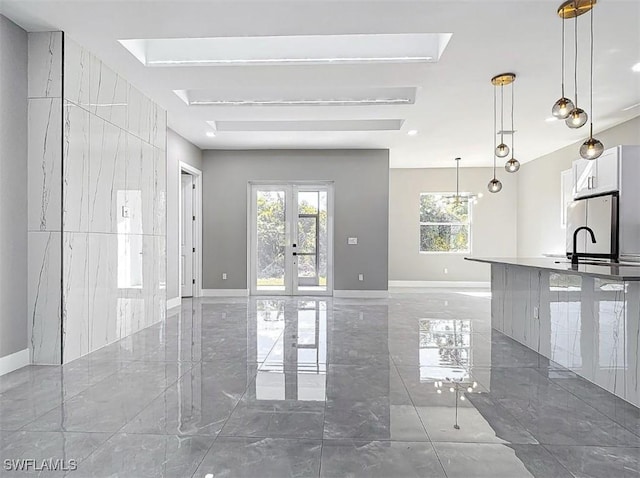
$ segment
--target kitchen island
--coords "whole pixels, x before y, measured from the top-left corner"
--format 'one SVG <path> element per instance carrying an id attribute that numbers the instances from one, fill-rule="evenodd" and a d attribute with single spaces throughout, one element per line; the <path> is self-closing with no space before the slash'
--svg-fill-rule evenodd
<path id="1" fill-rule="evenodd" d="M 492 327 L 550 359 L 552 368 L 558 364 L 556 373 L 561 373 L 564 367 L 635 405 L 640 406 L 639 340 L 640 336 L 640 265 L 602 265 L 580 264 L 574 267 L 566 258 L 465 258 L 469 260 L 491 264 L 492 314 Z"/>

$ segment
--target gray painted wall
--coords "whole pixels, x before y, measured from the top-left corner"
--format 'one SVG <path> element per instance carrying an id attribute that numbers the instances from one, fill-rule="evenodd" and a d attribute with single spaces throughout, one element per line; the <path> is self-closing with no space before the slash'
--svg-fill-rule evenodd
<path id="1" fill-rule="evenodd" d="M 298 150 L 230 151 L 208 150 L 203 155 L 203 289 L 244 289 L 248 288 L 247 275 L 247 185 L 249 181 L 270 180 L 334 180 L 334 288 L 338 290 L 386 290 L 388 285 L 389 172 L 389 150 Z M 358 246 L 347 246 L 347 237 L 358 236 Z M 222 272 L 228 273 L 228 280 L 222 280 Z M 364 281 L 358 281 L 358 273 L 364 274 Z"/>
<path id="2" fill-rule="evenodd" d="M 572 161 L 579 157 L 579 147 L 583 140 L 522 165 L 518 177 L 518 256 L 533 257 L 546 253 L 565 253 L 565 231 L 560 224 L 561 199 L 560 172 L 571 168 Z M 621 144 L 640 145 L 640 116 L 595 135 L 608 148 Z"/>
<path id="3" fill-rule="evenodd" d="M 0 202 L 0 358 L 27 348 L 27 86 L 27 33 L 0 14 L 0 190 L 2 194 Z"/>
<path id="4" fill-rule="evenodd" d="M 448 253 L 419 253 L 419 193 L 434 192 L 455 193 L 456 176 L 455 168 L 427 169 L 390 169 L 390 237 L 389 248 L 390 280 L 415 281 L 490 281 L 490 268 L 483 264 L 465 261 L 463 257 L 470 254 Z M 506 173 L 502 169 L 498 171 L 498 177 L 503 183 L 503 190 L 498 194 L 488 193 L 487 184 L 493 173 L 491 168 L 460 168 L 460 191 L 483 195 L 472 208 L 471 256 L 514 256 L 516 251 L 517 178 Z"/>
<path id="5" fill-rule="evenodd" d="M 180 189 L 180 160 L 202 171 L 202 151 L 197 147 L 169 128 L 167 134 L 167 299 L 173 299 L 180 296 L 179 273 L 180 249 L 179 199 Z"/>

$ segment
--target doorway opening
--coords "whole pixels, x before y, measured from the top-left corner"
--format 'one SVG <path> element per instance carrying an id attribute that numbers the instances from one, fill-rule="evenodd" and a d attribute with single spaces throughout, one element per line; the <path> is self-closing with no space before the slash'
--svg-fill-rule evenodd
<path id="1" fill-rule="evenodd" d="M 251 295 L 332 295 L 333 289 L 333 182 L 291 182 L 279 183 L 249 183 L 249 234 L 248 257 L 250 284 Z"/>
<path id="2" fill-rule="evenodd" d="M 202 175 L 201 171 L 185 163 L 180 162 L 180 203 L 179 207 L 180 225 L 180 286 L 182 298 L 197 297 L 201 296 L 201 279 L 202 275 L 201 258 L 201 247 L 202 229 L 201 225 L 202 205 L 202 192 L 201 185 Z"/>

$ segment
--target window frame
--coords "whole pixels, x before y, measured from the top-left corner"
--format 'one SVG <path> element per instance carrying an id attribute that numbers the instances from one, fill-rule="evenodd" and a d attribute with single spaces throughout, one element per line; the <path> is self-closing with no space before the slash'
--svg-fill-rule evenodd
<path id="1" fill-rule="evenodd" d="M 472 249 L 473 237 L 472 233 L 473 215 L 473 208 L 472 208 L 474 196 L 471 192 L 461 192 L 457 194 L 462 197 L 466 197 L 468 202 L 468 222 L 424 222 L 420 221 L 420 209 L 422 196 L 430 195 L 433 196 L 455 196 L 456 193 L 450 192 L 422 192 L 419 194 L 418 209 L 418 250 L 419 254 L 433 254 L 456 255 L 472 254 Z M 421 250 L 422 237 L 421 234 L 421 226 L 428 225 L 436 226 L 440 225 L 455 226 L 468 226 L 468 247 L 466 251 L 425 251 Z"/>

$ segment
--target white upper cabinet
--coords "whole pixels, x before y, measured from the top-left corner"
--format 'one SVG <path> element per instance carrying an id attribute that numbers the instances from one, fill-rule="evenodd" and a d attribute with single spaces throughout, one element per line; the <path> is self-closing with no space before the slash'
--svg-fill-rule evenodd
<path id="1" fill-rule="evenodd" d="M 620 165 L 620 147 L 615 147 L 607 150 L 598 158 L 594 160 L 579 159 L 573 162 L 574 195 L 574 199 L 597 195 L 610 192 L 619 191 Z"/>

